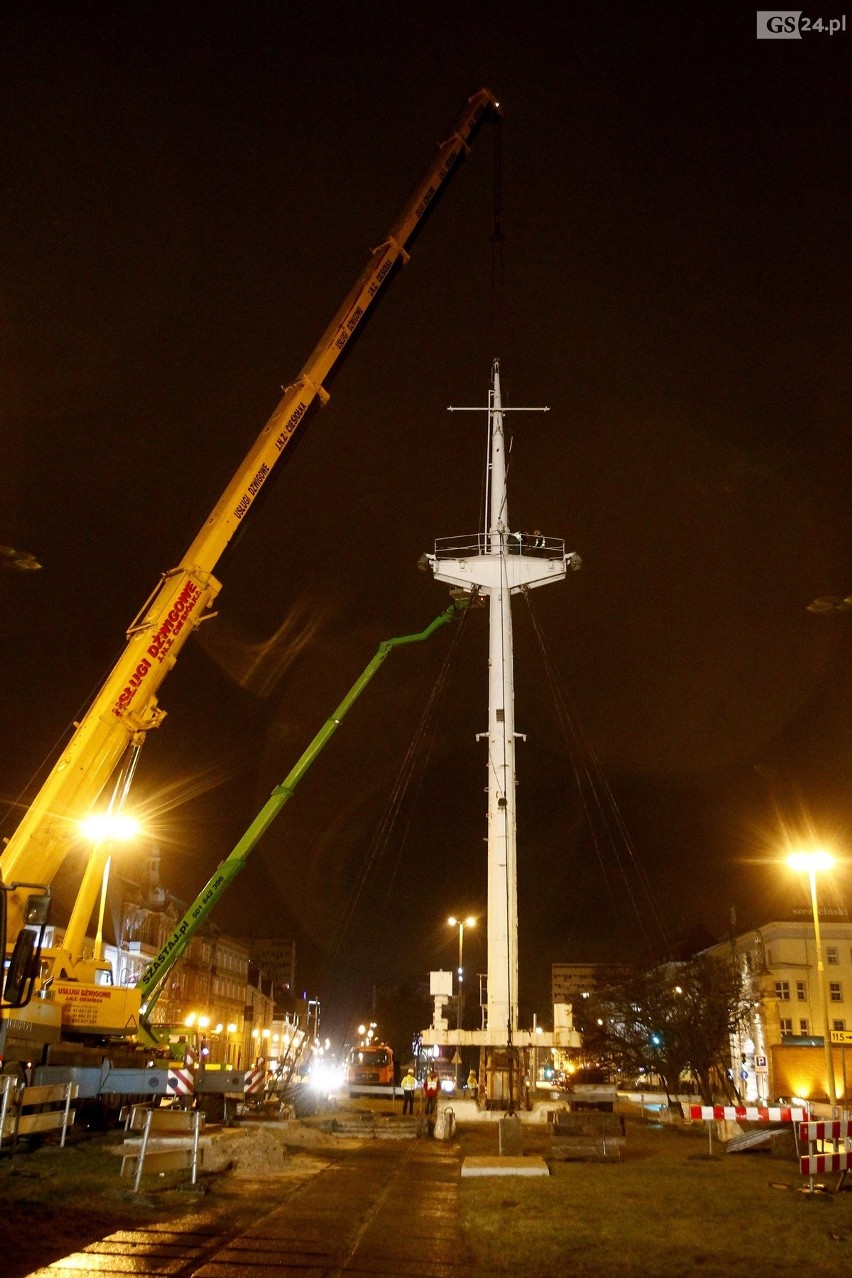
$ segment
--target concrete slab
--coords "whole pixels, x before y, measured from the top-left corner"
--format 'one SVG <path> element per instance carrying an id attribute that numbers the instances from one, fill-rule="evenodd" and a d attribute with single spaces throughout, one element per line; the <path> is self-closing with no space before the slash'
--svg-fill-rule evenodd
<path id="1" fill-rule="evenodd" d="M 471 1156 L 463 1160 L 461 1171 L 461 1177 L 486 1176 L 549 1176 L 549 1170 L 543 1158 L 532 1156 L 515 1157 Z"/>

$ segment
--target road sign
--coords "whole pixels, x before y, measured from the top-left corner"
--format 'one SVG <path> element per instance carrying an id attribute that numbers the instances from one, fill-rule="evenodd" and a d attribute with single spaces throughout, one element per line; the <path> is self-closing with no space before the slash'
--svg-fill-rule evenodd
<path id="1" fill-rule="evenodd" d="M 852 1046 L 852 1031 L 848 1030 L 832 1030 L 830 1033 L 830 1040 L 832 1045 L 847 1045 Z"/>

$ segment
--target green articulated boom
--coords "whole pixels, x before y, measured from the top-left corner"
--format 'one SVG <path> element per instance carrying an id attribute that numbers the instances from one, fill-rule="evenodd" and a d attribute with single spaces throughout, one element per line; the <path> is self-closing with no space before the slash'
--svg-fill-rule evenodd
<path id="1" fill-rule="evenodd" d="M 420 632 L 392 638 L 381 643 L 372 659 L 281 783 L 273 791 L 270 797 L 226 859 L 222 862 L 179 922 L 155 959 L 146 967 L 136 987 L 142 995 L 140 1041 L 157 1042 L 155 1026 L 151 1024 L 150 1015 L 172 966 L 186 951 L 193 937 L 245 864 L 249 856 L 293 794 L 296 787 L 335 732 L 355 702 L 380 668 L 392 650 L 403 645 L 422 642 L 462 613 L 471 601 L 469 596 L 457 600 Z"/>

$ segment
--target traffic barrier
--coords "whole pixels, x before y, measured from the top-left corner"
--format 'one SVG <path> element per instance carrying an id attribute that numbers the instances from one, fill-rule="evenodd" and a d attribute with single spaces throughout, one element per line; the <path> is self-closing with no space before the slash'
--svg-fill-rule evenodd
<path id="1" fill-rule="evenodd" d="M 835 1141 L 852 1139 L 852 1122 L 845 1120 L 805 1121 L 800 1124 L 799 1135 L 803 1144 L 821 1141 Z"/>
<path id="2" fill-rule="evenodd" d="M 810 1178 L 812 1187 L 813 1176 L 834 1172 L 842 1173 L 839 1184 L 843 1183 L 849 1170 L 852 1169 L 852 1122 L 844 1120 L 801 1122 L 799 1129 L 800 1142 L 809 1146 L 809 1153 L 800 1157 L 800 1170 L 802 1175 Z M 827 1152 L 818 1150 L 817 1146 L 832 1142 L 836 1148 Z M 841 1142 L 847 1147 L 839 1150 L 836 1146 Z"/>
<path id="3" fill-rule="evenodd" d="M 852 1167 L 852 1154 L 848 1151 L 839 1151 L 834 1153 L 812 1154 L 800 1156 L 800 1165 L 801 1175 L 809 1177 L 834 1172 L 848 1172 Z"/>
<path id="4" fill-rule="evenodd" d="M 788 1122 L 801 1123 L 808 1119 L 808 1111 L 803 1108 L 747 1106 L 689 1106 L 689 1118 L 695 1121 L 738 1121 L 784 1123 Z"/>

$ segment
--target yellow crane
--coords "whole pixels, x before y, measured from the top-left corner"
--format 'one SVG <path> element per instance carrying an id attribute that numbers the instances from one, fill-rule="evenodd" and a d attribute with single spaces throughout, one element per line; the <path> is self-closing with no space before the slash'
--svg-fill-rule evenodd
<path id="1" fill-rule="evenodd" d="M 499 104 L 485 87 L 469 99 L 433 159 L 350 289 L 294 382 L 288 388 L 178 565 L 164 573 L 128 628 L 126 646 L 0 856 L 0 880 L 4 885 L 10 939 L 24 926 L 30 893 L 25 884 L 49 885 L 78 835 L 80 823 L 90 812 L 119 766 L 124 765 L 119 792 L 133 768 L 132 760 L 150 730 L 159 726 L 165 715 L 158 703 L 159 688 L 191 633 L 208 618 L 221 586 L 213 571 L 226 547 L 248 514 L 280 458 L 313 409 L 328 400 L 327 380 L 397 268 L 408 260 L 408 248 L 422 220 L 464 156 L 483 119 L 499 115 Z M 136 1030 L 139 1008 L 138 991 L 112 987 L 109 965 L 98 957 L 83 958 L 84 942 L 100 892 L 110 848 L 106 842 L 91 851 L 62 945 L 42 953 L 42 994 L 27 1010 L 28 1021 L 40 1020 L 55 1035 L 58 1022 L 103 1034 L 130 1035 Z"/>

